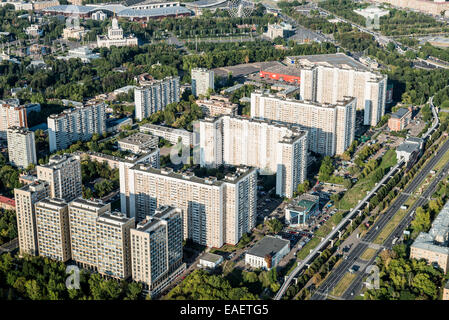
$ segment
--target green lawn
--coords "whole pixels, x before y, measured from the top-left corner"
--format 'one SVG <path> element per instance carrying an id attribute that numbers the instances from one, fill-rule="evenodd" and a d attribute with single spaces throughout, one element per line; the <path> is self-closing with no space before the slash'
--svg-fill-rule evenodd
<path id="1" fill-rule="evenodd" d="M 351 273 L 347 272 L 344 276 L 338 283 L 330 293 L 330 294 L 334 296 L 339 297 L 344 294 L 344 293 L 353 281 L 355 279 L 356 275 L 355 273 Z"/>
<path id="2" fill-rule="evenodd" d="M 354 208 L 356 204 L 366 196 L 367 192 L 372 189 L 376 185 L 372 178 L 374 171 L 364 178 L 359 180 L 352 188 L 348 190 L 340 201 L 339 208 L 343 210 L 350 210 L 350 208 Z M 380 166 L 385 169 L 393 166 L 397 163 L 396 154 L 395 150 L 389 149 L 382 158 Z"/>
<path id="3" fill-rule="evenodd" d="M 360 257 L 360 259 L 367 261 L 369 261 L 375 255 L 376 251 L 375 249 L 371 248 L 367 248 Z"/>
<path id="4" fill-rule="evenodd" d="M 393 217 L 383 229 L 373 242 L 373 243 L 378 244 L 383 244 L 383 243 L 386 239 L 393 231 L 405 216 L 408 210 L 404 210 L 400 209 Z"/>

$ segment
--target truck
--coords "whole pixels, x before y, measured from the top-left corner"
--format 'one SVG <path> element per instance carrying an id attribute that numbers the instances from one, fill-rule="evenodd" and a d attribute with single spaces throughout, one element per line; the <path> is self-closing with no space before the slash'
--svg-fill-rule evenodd
<path id="1" fill-rule="evenodd" d="M 407 205 L 403 205 L 399 208 L 403 210 L 407 210 L 408 206 Z"/>

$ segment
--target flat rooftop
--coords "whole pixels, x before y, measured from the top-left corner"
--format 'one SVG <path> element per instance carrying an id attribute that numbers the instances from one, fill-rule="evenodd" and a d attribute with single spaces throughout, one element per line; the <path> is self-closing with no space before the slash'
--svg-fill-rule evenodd
<path id="1" fill-rule="evenodd" d="M 400 119 L 406 115 L 409 111 L 407 108 L 401 108 L 396 111 L 397 112 L 392 113 L 391 118 L 393 118 Z"/>
<path id="2" fill-rule="evenodd" d="M 323 54 L 313 55 L 293 56 L 289 56 L 285 59 L 291 60 L 298 61 L 299 64 L 310 65 L 325 66 L 341 68 L 349 68 L 364 71 L 371 71 L 368 67 L 357 61 L 351 57 L 343 53 L 337 53 L 333 54 Z"/>
<path id="3" fill-rule="evenodd" d="M 139 146 L 141 146 L 149 142 L 151 142 L 155 140 L 159 141 L 159 137 L 152 135 L 139 132 L 132 134 L 132 135 L 119 140 L 118 143 L 124 143 Z"/>
<path id="4" fill-rule="evenodd" d="M 218 263 L 223 257 L 219 255 L 211 253 L 204 253 L 200 258 L 200 260 L 203 260 L 214 263 Z"/>
<path id="5" fill-rule="evenodd" d="M 291 65 L 290 66 L 284 65 L 277 65 L 273 66 L 269 66 L 261 71 L 266 72 L 278 74 L 291 76 L 295 76 L 299 77 L 300 75 L 301 69 Z"/>
<path id="6" fill-rule="evenodd" d="M 269 254 L 272 255 L 276 254 L 278 252 L 287 245 L 291 243 L 287 240 L 281 239 L 274 237 L 270 236 L 266 236 L 258 242 L 251 248 L 247 251 L 247 254 L 253 255 L 259 257 L 264 257 Z"/>
<path id="7" fill-rule="evenodd" d="M 258 72 L 269 67 L 276 66 L 285 66 L 281 62 L 277 61 L 269 61 L 265 62 L 258 62 L 245 64 L 233 65 L 235 66 L 222 67 L 213 69 L 215 76 L 220 77 L 227 77 L 230 72 L 235 79 L 236 78 L 249 75 L 250 74 Z"/>
<path id="8" fill-rule="evenodd" d="M 431 228 L 428 233 L 422 231 L 415 240 L 411 247 L 413 247 L 422 249 L 447 255 L 449 255 L 449 238 L 448 240 L 449 232 L 449 200 L 441 210 L 433 222 Z"/>
<path id="9" fill-rule="evenodd" d="M 219 180 L 215 177 L 210 177 L 202 178 L 195 176 L 194 172 L 188 171 L 175 171 L 171 168 L 154 168 L 147 164 L 139 163 L 135 165 L 130 169 L 157 175 L 166 176 L 170 178 L 177 179 L 184 181 L 189 181 L 194 183 L 208 185 L 212 186 L 219 187 L 224 183 L 236 183 L 248 174 L 256 170 L 256 169 L 252 167 L 240 166 L 236 168 L 236 172 L 233 174 L 226 174 L 222 180 Z"/>

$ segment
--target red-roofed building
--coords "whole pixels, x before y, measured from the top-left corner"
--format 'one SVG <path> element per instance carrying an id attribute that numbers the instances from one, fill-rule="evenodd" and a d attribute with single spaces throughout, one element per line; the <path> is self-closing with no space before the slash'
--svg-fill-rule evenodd
<path id="1" fill-rule="evenodd" d="M 7 197 L 3 196 L 0 195 L 0 208 L 2 208 L 6 210 L 15 210 L 15 200 Z"/>
<path id="2" fill-rule="evenodd" d="M 300 84 L 300 70 L 294 67 L 286 66 L 273 66 L 275 67 L 270 67 L 260 71 L 260 77 L 262 78 L 274 80 L 278 81 L 282 81 L 294 84 Z"/>

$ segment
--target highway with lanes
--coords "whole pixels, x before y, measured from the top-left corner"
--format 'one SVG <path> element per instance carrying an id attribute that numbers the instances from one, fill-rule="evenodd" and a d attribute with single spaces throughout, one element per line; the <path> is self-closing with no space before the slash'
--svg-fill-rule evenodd
<path id="1" fill-rule="evenodd" d="M 334 271 L 329 276 L 318 289 L 311 298 L 313 300 L 325 300 L 327 296 L 359 258 L 368 247 L 371 242 L 380 234 L 382 230 L 407 200 L 410 194 L 412 194 L 424 180 L 433 168 L 440 160 L 449 149 L 449 138 L 436 154 L 429 161 L 424 167 L 414 178 L 411 182 L 397 198 L 384 214 L 383 213 L 362 239 L 360 243 L 353 248 L 348 254 L 347 258 L 340 263 Z M 441 177 L 441 174 L 433 181 L 437 184 Z M 358 272 L 363 273 L 365 268 L 361 268 Z M 428 201 L 426 197 L 424 201 Z"/>
<path id="2" fill-rule="evenodd" d="M 418 207 L 425 205 L 425 204 L 436 190 L 438 184 L 444 176 L 447 176 L 449 169 L 449 162 L 447 162 L 443 168 L 438 175 L 438 176 L 433 179 L 431 183 L 413 205 L 409 208 L 407 213 L 398 225 L 389 236 L 388 236 L 383 245 L 386 248 L 391 249 L 393 245 L 393 241 L 395 238 L 399 238 L 408 227 L 414 218 L 414 213 Z M 360 272 L 355 279 L 348 288 L 342 296 L 343 299 L 350 299 L 356 297 L 361 290 L 363 286 L 363 280 L 364 274 Z M 372 265 L 377 255 L 377 253 L 373 258 L 372 257 L 367 265 Z"/>
<path id="3" fill-rule="evenodd" d="M 329 242 L 341 231 L 352 218 L 357 215 L 359 211 L 369 200 L 382 185 L 387 182 L 390 177 L 395 174 L 404 163 L 402 159 L 392 168 L 390 170 L 372 190 L 366 195 L 364 199 L 359 202 L 354 209 L 350 211 L 334 229 L 314 248 L 306 258 L 299 263 L 296 268 L 292 271 L 284 282 L 279 290 L 276 294 L 274 298 L 276 300 L 280 300 L 293 280 L 301 270 L 305 267 L 315 259 L 317 255 L 328 246 Z"/>

